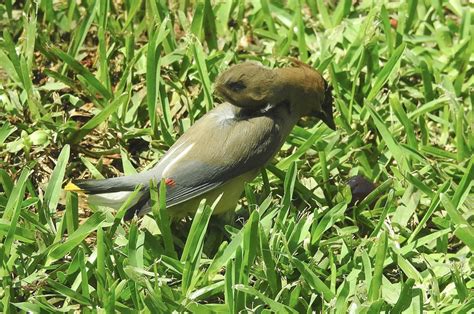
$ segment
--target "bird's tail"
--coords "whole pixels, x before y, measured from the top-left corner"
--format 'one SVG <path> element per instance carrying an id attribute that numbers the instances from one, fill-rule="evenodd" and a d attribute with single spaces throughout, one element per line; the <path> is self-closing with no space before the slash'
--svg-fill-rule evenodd
<path id="1" fill-rule="evenodd" d="M 137 185 L 129 177 L 123 176 L 124 177 L 119 177 L 100 180 L 75 180 L 67 184 L 64 189 L 67 191 L 80 192 L 87 194 L 97 194 L 118 192 L 127 191 L 133 191 Z"/>
<path id="2" fill-rule="evenodd" d="M 89 205 L 90 204 L 109 207 L 116 209 L 120 208 L 139 184 L 133 180 L 133 176 L 119 177 L 100 180 L 76 180 L 67 184 L 64 188 L 65 191 L 69 191 L 86 194 Z M 137 204 L 145 193 L 149 193 L 145 187 L 138 195 L 137 198 L 132 201 L 131 208 Z"/>

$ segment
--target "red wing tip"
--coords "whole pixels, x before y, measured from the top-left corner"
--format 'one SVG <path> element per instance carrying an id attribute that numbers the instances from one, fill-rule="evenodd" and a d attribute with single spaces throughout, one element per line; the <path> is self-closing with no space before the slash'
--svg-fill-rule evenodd
<path id="1" fill-rule="evenodd" d="M 172 178 L 166 178 L 165 181 L 164 181 L 167 186 L 173 187 L 177 184 L 176 183 Z"/>

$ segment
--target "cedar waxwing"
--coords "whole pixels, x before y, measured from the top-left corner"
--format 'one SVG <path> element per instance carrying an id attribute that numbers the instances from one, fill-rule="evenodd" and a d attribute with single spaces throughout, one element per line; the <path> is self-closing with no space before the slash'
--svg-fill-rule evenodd
<path id="1" fill-rule="evenodd" d="M 83 192 L 89 195 L 89 202 L 118 209 L 137 186 L 142 185 L 139 195 L 127 212 L 124 219 L 129 220 L 136 215 L 141 216 L 150 210 L 149 193 L 150 180 L 166 183 L 166 203 L 169 214 L 173 217 L 182 217 L 195 211 L 202 199 L 206 199 L 209 204 L 213 203 L 222 192 L 222 197 L 214 209 L 214 215 L 234 209 L 244 189 L 244 183 L 252 181 L 269 160 L 276 154 L 299 119 L 304 116 L 316 116 L 334 130 L 331 91 L 320 74 L 306 64 L 296 61 L 294 67 L 271 69 L 252 62 L 246 62 L 232 66 L 218 77 L 215 87 L 216 91 L 226 102 L 217 106 L 202 117 L 175 142 L 153 169 L 138 174 L 101 180 L 78 180 L 68 184 L 64 189 L 70 191 Z"/>

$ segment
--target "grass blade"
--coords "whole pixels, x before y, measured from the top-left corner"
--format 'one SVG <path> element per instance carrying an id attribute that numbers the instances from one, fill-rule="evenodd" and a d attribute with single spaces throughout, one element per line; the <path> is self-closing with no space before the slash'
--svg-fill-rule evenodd
<path id="1" fill-rule="evenodd" d="M 56 208 L 59 201 L 62 184 L 64 177 L 70 153 L 70 145 L 65 145 L 61 151 L 47 187 L 45 193 L 44 197 L 48 214 L 52 214 L 56 212 Z"/>
<path id="2" fill-rule="evenodd" d="M 63 257 L 70 252 L 75 248 L 92 232 L 96 230 L 105 219 L 105 214 L 100 212 L 96 212 L 83 223 L 65 242 L 61 243 L 57 243 L 53 246 L 49 252 L 47 262 L 46 260 L 46 265 L 49 265 L 53 262 Z"/>
<path id="3" fill-rule="evenodd" d="M 83 140 L 84 137 L 100 124 L 102 123 L 124 103 L 128 98 L 128 94 L 122 94 L 117 98 L 112 101 L 103 109 L 79 129 L 70 136 L 69 141 L 72 143 L 78 143 Z"/>
<path id="4" fill-rule="evenodd" d="M 369 300 L 374 301 L 378 300 L 381 296 L 381 291 L 383 271 L 385 258 L 388 248 L 388 239 L 386 232 L 382 232 L 379 239 L 376 252 L 374 270 L 372 279 L 370 283 L 369 293 L 368 291 Z"/>

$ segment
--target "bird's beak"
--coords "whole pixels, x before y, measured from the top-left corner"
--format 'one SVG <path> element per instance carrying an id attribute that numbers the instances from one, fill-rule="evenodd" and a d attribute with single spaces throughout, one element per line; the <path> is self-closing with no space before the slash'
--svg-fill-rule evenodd
<path id="1" fill-rule="evenodd" d="M 328 127 L 334 130 L 336 129 L 333 116 L 333 105 L 332 88 L 328 85 L 326 81 L 325 82 L 325 93 L 323 102 L 321 105 L 321 111 L 315 112 L 312 114 L 315 116 L 325 123 Z"/>

